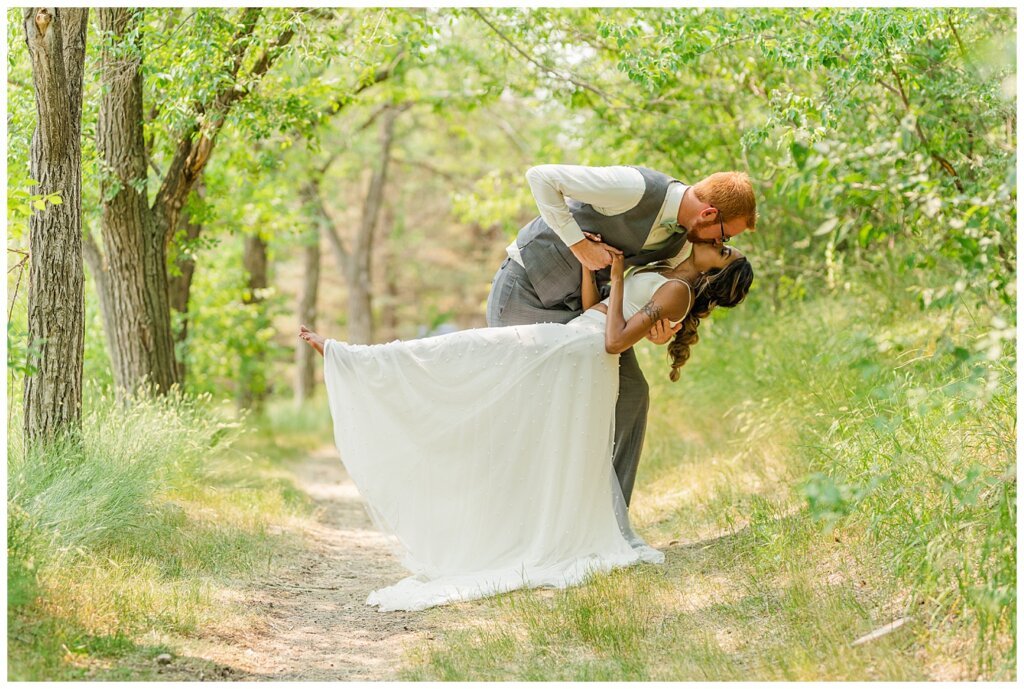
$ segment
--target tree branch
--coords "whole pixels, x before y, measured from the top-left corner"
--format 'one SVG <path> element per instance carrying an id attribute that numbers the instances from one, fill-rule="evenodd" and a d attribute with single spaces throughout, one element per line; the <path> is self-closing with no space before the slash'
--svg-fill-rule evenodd
<path id="1" fill-rule="evenodd" d="M 458 176 L 454 174 L 441 169 L 425 161 L 392 156 L 392 160 L 397 164 L 412 167 L 417 167 L 427 171 L 434 175 L 437 175 L 454 184 L 458 184 L 462 181 Z"/>
<path id="2" fill-rule="evenodd" d="M 613 104 L 613 99 L 607 94 L 596 87 L 576 79 L 571 73 L 561 74 L 557 71 L 544 65 L 524 51 L 484 16 L 478 8 L 470 8 L 496 35 L 527 60 L 548 74 L 567 81 L 580 88 L 593 92 L 610 106 Z"/>
<path id="3" fill-rule="evenodd" d="M 334 162 L 341 154 L 341 150 L 337 150 L 329 156 L 325 162 L 316 169 L 314 177 L 317 183 L 318 184 L 327 171 Z"/>
<path id="4" fill-rule="evenodd" d="M 377 120 L 380 115 L 392 111 L 399 113 L 407 110 L 417 103 L 417 101 L 406 101 L 398 105 L 391 103 L 386 103 L 378 107 L 369 117 L 369 118 L 356 128 L 354 132 L 360 132 L 366 129 Z"/>
<path id="5" fill-rule="evenodd" d="M 890 64 L 890 72 L 894 75 L 898 91 L 897 92 L 903 103 L 906 110 L 909 112 L 911 108 L 910 102 L 902 83 L 902 80 L 894 65 Z"/>
<path id="6" fill-rule="evenodd" d="M 388 178 L 388 171 L 391 158 L 391 150 L 394 140 L 395 121 L 401 112 L 407 108 L 409 104 L 403 106 L 391 107 L 384 112 L 380 128 L 380 165 L 373 170 L 364 202 L 360 225 L 354 244 L 353 251 L 358 268 L 368 269 L 369 254 L 372 248 L 374 231 L 377 225 L 380 212 L 383 205 L 384 193 Z"/>
<path id="7" fill-rule="evenodd" d="M 532 155 L 528 146 L 522 139 L 511 124 L 503 117 L 499 114 L 495 113 L 492 115 L 495 119 L 498 127 L 520 153 L 525 156 Z"/>
<path id="8" fill-rule="evenodd" d="M 343 271 L 348 272 L 350 264 L 351 254 L 345 246 L 336 229 L 336 222 L 324 202 L 320 187 L 321 177 L 307 181 L 304 185 L 303 189 L 308 200 L 312 202 L 316 207 L 319 219 L 318 226 L 330 245 L 335 256 L 335 260 Z"/>
<path id="9" fill-rule="evenodd" d="M 967 63 L 967 52 L 958 32 L 952 19 L 951 13 L 947 10 L 946 17 L 947 24 L 959 48 L 961 55 Z"/>
<path id="10" fill-rule="evenodd" d="M 881 79 L 880 77 L 875 80 L 882 86 L 891 92 L 898 97 L 903 97 L 900 93 L 895 87 Z"/>
<path id="11" fill-rule="evenodd" d="M 168 42 L 177 30 L 195 15 L 195 11 L 179 23 L 178 18 L 181 12 L 181 8 L 172 8 L 165 17 L 164 25 L 162 31 L 166 33 L 170 31 L 163 43 L 157 45 L 150 49 L 151 52 L 161 47 Z M 151 159 L 152 150 L 155 137 L 155 133 L 151 132 L 148 138 L 145 139 L 145 153 L 148 163 L 157 173 L 158 177 L 162 177 L 162 173 Z M 151 106 L 146 118 L 147 123 L 152 122 L 158 117 L 160 110 L 158 105 L 155 104 Z"/>
<path id="12" fill-rule="evenodd" d="M 959 175 L 951 163 L 937 152 L 933 150 L 928 139 L 925 134 L 918 118 L 914 116 L 914 128 L 925 150 L 936 163 L 942 168 L 944 172 L 951 176 L 958 191 L 963 192 L 964 188 Z M 905 110 L 908 114 L 913 114 L 909 98 L 898 71 L 892 63 L 890 58 L 889 68 L 896 81 L 897 92 L 903 103 Z M 888 58 L 888 49 L 886 52 Z"/>
<path id="13" fill-rule="evenodd" d="M 260 8 L 246 8 L 240 12 L 239 27 L 231 43 L 231 51 L 233 60 L 230 72 L 233 81 L 236 81 L 236 77 L 249 47 L 248 39 L 251 39 L 262 11 Z"/>
<path id="14" fill-rule="evenodd" d="M 231 107 L 241 98 L 251 92 L 250 86 L 239 88 L 238 72 L 243 62 L 260 13 L 259 8 L 249 8 L 242 11 L 240 25 L 232 42 L 229 72 L 233 79 L 216 94 L 208 113 L 201 104 L 197 104 L 197 111 L 205 115 L 200 121 L 196 121 L 182 136 L 151 209 L 159 217 L 164 233 L 164 243 L 168 242 L 172 236 L 176 226 L 177 215 L 189 192 L 207 164 L 217 136 Z M 264 76 L 279 55 L 281 49 L 290 42 L 294 35 L 294 30 L 288 27 L 279 35 L 274 44 L 260 55 L 248 76 L 249 84 L 255 84 Z"/>
<path id="15" fill-rule="evenodd" d="M 382 203 L 383 189 L 386 182 L 388 167 L 393 139 L 394 123 L 399 114 L 410 107 L 410 102 L 398 106 L 390 105 L 382 109 L 384 117 L 381 127 L 381 140 L 382 158 L 380 166 L 374 169 L 364 202 L 364 206 L 360 226 L 356 234 L 355 244 L 351 250 L 346 247 L 337 230 L 338 225 L 324 201 L 320 185 L 323 178 L 323 174 L 338 154 L 334 154 L 315 176 L 304 185 L 304 192 L 308 199 L 315 203 L 319 215 L 322 221 L 319 225 L 343 271 L 352 278 L 354 256 L 362 255 L 368 248 Z"/>
<path id="16" fill-rule="evenodd" d="M 404 48 L 397 52 L 389 64 L 377 69 L 370 81 L 356 86 L 343 95 L 335 99 L 320 113 L 321 119 L 332 117 L 340 112 L 352 101 L 353 97 L 361 93 L 365 90 L 392 77 L 398 65 L 407 54 Z"/>
<path id="17" fill-rule="evenodd" d="M 171 8 L 165 17 L 163 32 L 171 31 L 163 42 L 153 46 L 150 50 L 154 51 L 166 45 L 173 36 L 190 20 L 197 14 L 195 10 L 178 23 L 178 18 L 182 8 Z"/>
<path id="18" fill-rule="evenodd" d="M 291 40 L 294 36 L 294 29 L 288 28 L 280 34 L 272 47 L 262 53 L 249 74 L 250 83 L 255 83 L 262 78 L 276 59 L 281 51 Z M 247 87 L 241 90 L 233 89 L 228 93 L 228 98 L 225 105 L 228 106 L 236 100 L 247 94 L 251 90 Z"/>
<path id="19" fill-rule="evenodd" d="M 355 129 L 354 132 L 360 132 L 366 129 L 376 121 L 378 117 L 390 107 L 390 103 L 386 103 L 377 107 L 364 122 Z"/>

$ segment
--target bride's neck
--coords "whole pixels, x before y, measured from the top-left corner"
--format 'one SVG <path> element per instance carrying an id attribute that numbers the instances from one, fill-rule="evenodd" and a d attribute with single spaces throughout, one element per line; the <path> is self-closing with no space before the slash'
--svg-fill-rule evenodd
<path id="1" fill-rule="evenodd" d="M 695 267 L 693 263 L 693 258 L 692 253 L 689 257 L 680 263 L 667 273 L 668 276 L 683 279 L 692 284 L 699 278 L 700 272 Z"/>

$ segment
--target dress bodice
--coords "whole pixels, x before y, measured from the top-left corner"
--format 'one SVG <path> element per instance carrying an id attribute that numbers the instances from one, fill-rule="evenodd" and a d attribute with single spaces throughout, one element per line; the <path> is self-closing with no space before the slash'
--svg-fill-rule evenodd
<path id="1" fill-rule="evenodd" d="M 676 278 L 668 278 L 658 272 L 650 271 L 634 272 L 624 277 L 623 286 L 623 317 L 627 321 L 645 305 L 650 301 L 656 291 L 666 282 Z M 610 296 L 600 302 L 608 309 Z M 679 323 L 681 320 L 672 322 L 673 326 Z"/>

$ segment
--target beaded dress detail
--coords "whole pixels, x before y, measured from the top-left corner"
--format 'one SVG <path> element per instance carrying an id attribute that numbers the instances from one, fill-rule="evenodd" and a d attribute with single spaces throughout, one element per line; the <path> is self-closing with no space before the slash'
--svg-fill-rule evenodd
<path id="1" fill-rule="evenodd" d="M 367 603 L 383 610 L 418 610 L 454 601 L 474 599 L 523 587 L 549 586 L 561 588 L 579 583 L 589 574 L 643 561 L 660 563 L 665 557 L 634 534 L 611 463 L 615 403 L 618 389 L 618 356 L 604 351 L 605 314 L 592 309 L 566 324 L 551 323 L 465 330 L 433 337 L 375 345 L 353 345 L 327 339 L 324 354 L 324 376 L 339 454 L 377 527 L 391 536 L 395 551 L 411 576 L 369 594 Z M 654 272 L 627 274 L 624 283 L 624 315 L 628 320 L 668 278 Z"/>

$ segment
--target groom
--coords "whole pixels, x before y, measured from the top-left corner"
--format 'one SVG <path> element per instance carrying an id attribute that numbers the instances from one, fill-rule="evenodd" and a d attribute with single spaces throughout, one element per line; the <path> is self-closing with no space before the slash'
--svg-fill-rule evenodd
<path id="1" fill-rule="evenodd" d="M 691 187 L 659 171 L 637 166 L 588 167 L 571 165 L 541 165 L 529 169 L 525 174 L 541 214 L 523 227 L 507 249 L 507 257 L 493 279 L 487 306 L 487 320 L 489 327 L 548 322 L 566 323 L 582 313 L 581 264 L 593 270 L 602 295 L 607 297 L 612 253 L 623 254 L 627 266 L 667 261 L 673 266 L 688 257 L 692 242 L 722 243 L 748 229 L 754 230 L 757 214 L 750 178 L 739 172 L 716 172 Z M 616 405 L 613 463 L 625 501 L 629 504 L 643 443 L 649 403 L 649 389 L 632 348 L 620 355 L 620 386 Z M 653 326 L 647 338 L 658 345 L 666 343 L 679 328 L 662 319 Z"/>

